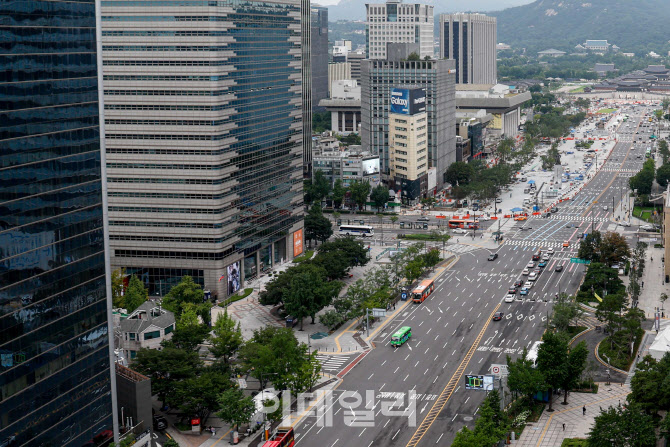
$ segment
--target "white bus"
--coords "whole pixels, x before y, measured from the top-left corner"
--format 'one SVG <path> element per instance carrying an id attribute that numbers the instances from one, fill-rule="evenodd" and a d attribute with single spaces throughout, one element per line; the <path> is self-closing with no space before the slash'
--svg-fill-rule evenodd
<path id="1" fill-rule="evenodd" d="M 374 236 L 374 230 L 371 226 L 363 225 L 341 225 L 339 228 L 339 235 L 349 235 L 366 237 L 370 237 Z"/>

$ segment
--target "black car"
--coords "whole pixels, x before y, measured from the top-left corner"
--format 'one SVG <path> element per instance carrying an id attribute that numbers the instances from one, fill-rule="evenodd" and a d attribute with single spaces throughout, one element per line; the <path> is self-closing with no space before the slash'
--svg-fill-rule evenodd
<path id="1" fill-rule="evenodd" d="M 514 287 L 518 288 L 522 286 L 523 286 L 524 282 L 520 280 L 518 280 L 514 283 Z"/>
<path id="2" fill-rule="evenodd" d="M 158 415 L 154 415 L 153 418 L 153 428 L 156 430 L 163 430 L 167 428 L 168 427 L 168 423 L 165 417 Z"/>
<path id="3" fill-rule="evenodd" d="M 557 265 L 555 268 L 555 272 L 562 272 L 563 270 L 563 265 Z"/>
<path id="4" fill-rule="evenodd" d="M 492 319 L 494 321 L 499 321 L 503 319 L 504 313 L 499 311 L 495 313 Z"/>
<path id="5" fill-rule="evenodd" d="M 498 258 L 498 254 L 496 253 L 492 253 L 494 254 L 490 254 L 488 258 L 487 257 L 488 261 L 492 261 Z"/>
<path id="6" fill-rule="evenodd" d="M 508 294 L 516 294 L 517 292 L 517 288 L 515 287 L 510 287 L 508 290 Z"/>
<path id="7" fill-rule="evenodd" d="M 554 207 L 550 209 L 551 213 L 557 213 L 559 211 L 557 207 Z"/>

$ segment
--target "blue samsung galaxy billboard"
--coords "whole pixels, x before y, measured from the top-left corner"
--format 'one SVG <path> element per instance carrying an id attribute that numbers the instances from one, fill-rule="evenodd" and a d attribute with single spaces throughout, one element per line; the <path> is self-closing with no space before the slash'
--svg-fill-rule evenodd
<path id="1" fill-rule="evenodd" d="M 425 89 L 419 88 L 395 88 L 391 90 L 390 103 L 390 113 L 409 115 L 413 115 L 417 113 L 425 112 L 426 108 L 426 96 Z"/>

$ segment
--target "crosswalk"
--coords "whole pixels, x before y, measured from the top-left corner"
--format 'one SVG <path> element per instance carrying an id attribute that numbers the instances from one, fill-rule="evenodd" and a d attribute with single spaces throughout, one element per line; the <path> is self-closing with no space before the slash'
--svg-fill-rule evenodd
<path id="1" fill-rule="evenodd" d="M 462 254 L 471 252 L 480 248 L 476 246 L 464 244 L 453 244 L 455 245 L 451 245 L 447 246 L 446 250 L 453 253 Z"/>
<path id="2" fill-rule="evenodd" d="M 559 249 L 559 250 L 563 249 L 562 242 L 558 242 L 550 241 L 546 242 L 534 240 L 517 240 L 509 239 L 505 241 L 505 245 L 511 245 L 525 247 L 529 247 L 533 249 L 538 249 L 540 248 L 545 249 L 550 248 Z M 556 258 L 553 255 L 551 259 Z"/>
<path id="3" fill-rule="evenodd" d="M 328 355 L 320 354 L 316 356 L 321 364 L 322 370 L 327 371 L 340 371 L 352 360 L 351 356 L 345 355 Z"/>
<path id="4" fill-rule="evenodd" d="M 584 222 L 607 222 L 611 219 L 607 217 L 595 217 L 597 218 L 586 217 L 578 215 L 573 215 L 559 214 L 557 215 L 553 215 L 547 219 L 552 220 L 577 221 Z"/>

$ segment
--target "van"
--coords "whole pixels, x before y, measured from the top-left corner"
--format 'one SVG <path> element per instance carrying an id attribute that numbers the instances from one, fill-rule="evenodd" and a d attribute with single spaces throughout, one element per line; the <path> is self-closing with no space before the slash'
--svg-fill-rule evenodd
<path id="1" fill-rule="evenodd" d="M 528 179 L 524 176 L 523 175 L 520 179 L 521 182 L 526 182 L 527 180 Z"/>

